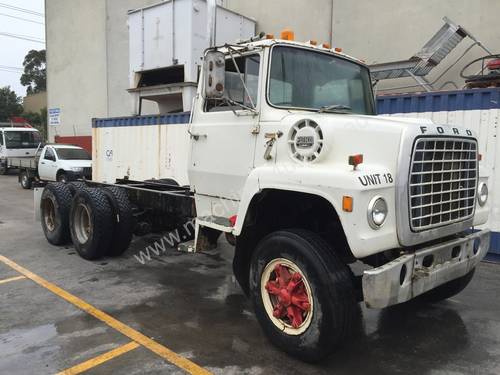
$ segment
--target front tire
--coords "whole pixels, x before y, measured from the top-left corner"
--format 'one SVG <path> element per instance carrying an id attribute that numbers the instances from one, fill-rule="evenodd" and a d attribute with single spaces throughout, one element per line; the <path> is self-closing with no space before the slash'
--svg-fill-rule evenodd
<path id="1" fill-rule="evenodd" d="M 59 173 L 56 178 L 58 182 L 67 183 L 68 181 L 68 179 L 66 173 Z"/>
<path id="2" fill-rule="evenodd" d="M 8 173 L 8 167 L 5 165 L 0 165 L 0 175 L 7 175 Z"/>
<path id="3" fill-rule="evenodd" d="M 266 335 L 274 345 L 291 355 L 307 362 L 314 362 L 320 360 L 330 354 L 340 342 L 350 334 L 356 314 L 356 302 L 351 272 L 324 240 L 313 232 L 302 230 L 283 230 L 270 234 L 260 241 L 252 257 L 250 272 L 250 291 L 257 318 Z"/>

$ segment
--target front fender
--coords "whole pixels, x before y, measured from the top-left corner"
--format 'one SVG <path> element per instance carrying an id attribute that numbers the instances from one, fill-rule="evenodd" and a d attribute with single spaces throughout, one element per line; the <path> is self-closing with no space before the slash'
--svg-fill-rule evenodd
<path id="1" fill-rule="evenodd" d="M 396 229 L 395 200 L 395 185 L 396 175 L 387 168 L 377 165 L 364 165 L 355 170 L 348 166 L 302 165 L 292 163 L 288 165 L 268 165 L 256 168 L 251 172 L 244 188 L 240 203 L 236 222 L 232 234 L 239 235 L 242 230 L 244 221 L 252 199 L 263 190 L 267 189 L 291 191 L 320 196 L 330 203 L 337 213 L 344 231 L 351 250 L 355 257 L 360 258 L 399 246 Z M 367 208 L 370 202 L 376 196 L 381 196 L 388 202 L 389 210 L 387 219 L 383 226 L 377 230 L 371 228 L 367 220 Z M 354 203 L 352 212 L 346 212 L 342 210 L 342 200 L 344 195 L 352 197 Z"/>

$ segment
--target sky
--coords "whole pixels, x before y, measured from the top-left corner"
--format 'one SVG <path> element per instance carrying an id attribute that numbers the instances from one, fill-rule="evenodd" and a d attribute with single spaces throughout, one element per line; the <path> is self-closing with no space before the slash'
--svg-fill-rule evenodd
<path id="1" fill-rule="evenodd" d="M 26 96 L 26 88 L 20 84 L 20 79 L 22 72 L 24 56 L 32 49 L 45 49 L 45 44 L 6 36 L 3 33 L 13 34 L 17 36 L 31 38 L 44 41 L 45 35 L 44 16 L 38 15 L 44 13 L 44 0 L 0 0 L 0 87 L 9 86 L 21 97 Z M 16 10 L 11 7 L 22 8 L 22 10 Z"/>

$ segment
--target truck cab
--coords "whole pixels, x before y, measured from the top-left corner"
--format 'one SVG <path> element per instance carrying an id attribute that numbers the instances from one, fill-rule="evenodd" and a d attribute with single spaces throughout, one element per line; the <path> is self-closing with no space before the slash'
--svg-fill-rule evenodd
<path id="1" fill-rule="evenodd" d="M 477 137 L 473 130 L 436 123 L 429 120 L 377 117 L 369 69 L 364 63 L 327 46 L 284 40 L 269 39 L 208 49 L 193 110 L 189 132 L 192 144 L 189 166 L 189 178 L 196 202 L 198 234 L 209 228 L 225 232 L 236 244 L 233 268 L 240 285 L 252 298 L 259 321 L 272 341 L 279 347 L 306 360 L 316 358 L 328 348 L 321 347 L 322 334 L 314 334 L 318 326 L 336 342 L 337 324 L 348 326 L 356 287 L 368 307 L 381 308 L 408 301 L 416 297 L 442 299 L 458 293 L 471 280 L 475 267 L 489 249 L 489 230 L 477 230 L 488 218 L 488 174 L 481 162 Z M 360 261 L 367 269 L 356 275 L 350 265 Z M 321 319 L 327 313 L 335 322 Z"/>
<path id="2" fill-rule="evenodd" d="M 12 157 L 32 157 L 36 154 L 37 149 L 42 142 L 42 138 L 39 132 L 35 128 L 15 127 L 6 127 L 4 128 L 0 128 L 0 174 L 7 174 L 9 167 L 8 159 Z"/>

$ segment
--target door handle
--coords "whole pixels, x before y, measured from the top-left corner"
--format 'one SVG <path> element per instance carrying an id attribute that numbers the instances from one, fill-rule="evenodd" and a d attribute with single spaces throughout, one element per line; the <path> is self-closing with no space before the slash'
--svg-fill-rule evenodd
<path id="1" fill-rule="evenodd" d="M 45 164 L 45 162 L 41 162 L 41 164 Z"/>
<path id="2" fill-rule="evenodd" d="M 193 140 L 197 141 L 201 138 L 207 138 L 207 134 L 196 134 L 189 132 L 192 139 L 195 139 Z"/>

